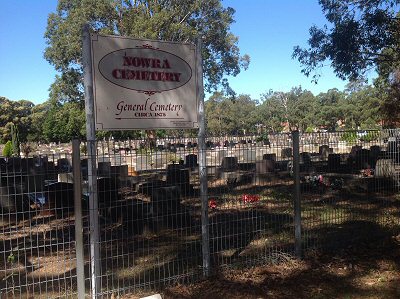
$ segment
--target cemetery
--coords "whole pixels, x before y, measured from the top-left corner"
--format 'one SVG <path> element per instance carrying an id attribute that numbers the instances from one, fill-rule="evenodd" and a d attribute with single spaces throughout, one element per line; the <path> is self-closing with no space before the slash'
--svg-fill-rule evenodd
<path id="1" fill-rule="evenodd" d="M 277 254 L 294 254 L 295 244 L 294 196 L 296 165 L 299 170 L 301 197 L 302 242 L 304 250 L 315 248 L 336 248 L 343 242 L 355 241 L 359 223 L 368 223 L 394 230 L 400 225 L 398 191 L 400 186 L 399 143 L 396 131 L 382 131 L 380 137 L 373 141 L 348 144 L 340 139 L 340 134 L 300 134 L 298 161 L 294 159 L 293 140 L 290 134 L 270 135 L 270 144 L 255 141 L 255 136 L 207 138 L 206 169 L 208 188 L 208 245 L 212 267 L 253 264 L 270 261 Z M 195 139 L 181 138 L 173 140 L 159 140 L 154 149 L 143 150 L 140 146 L 144 140 L 112 141 L 97 141 L 97 186 L 100 241 L 99 245 L 103 292 L 109 295 L 116 291 L 120 284 L 129 285 L 128 293 L 175 281 L 189 281 L 202 274 L 202 206 L 199 187 L 199 153 Z M 20 296 L 34 292 L 36 298 L 48 298 L 36 292 L 50 276 L 54 281 L 46 286 L 47 294 L 55 293 L 71 294 L 76 292 L 74 284 L 76 252 L 75 237 L 74 183 L 82 185 L 81 202 L 85 259 L 85 268 L 89 267 L 90 236 L 88 182 L 88 156 L 81 152 L 80 165 L 82 181 L 74 182 L 71 144 L 38 147 L 29 157 L 4 157 L 0 159 L 1 246 L 3 253 L 0 257 L 0 291 Z M 351 235 L 341 235 L 340 227 L 351 226 L 355 228 Z"/>

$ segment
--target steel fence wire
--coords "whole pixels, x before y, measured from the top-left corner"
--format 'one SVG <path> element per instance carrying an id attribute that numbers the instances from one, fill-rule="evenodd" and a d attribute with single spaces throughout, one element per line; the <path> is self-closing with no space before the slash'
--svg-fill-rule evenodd
<path id="1" fill-rule="evenodd" d="M 74 297 L 76 288 L 76 264 L 74 242 L 74 218 L 72 181 L 69 175 L 70 166 L 70 155 L 51 155 L 31 157 L 12 157 L 0 159 L 0 192 L 1 218 L 0 293 L 0 298 L 57 298 Z"/>
<path id="2" fill-rule="evenodd" d="M 45 153 L 38 153 L 29 157 L 0 158 L 0 202 L 1 208 L 0 298 L 77 298 L 77 252 L 82 248 L 86 296 L 101 298 L 116 298 L 158 290 L 169 284 L 194 282 L 203 276 L 204 247 L 209 251 L 210 271 L 215 273 L 224 267 L 245 267 L 257 264 L 276 263 L 296 255 L 299 243 L 304 254 L 313 250 L 336 250 L 357 244 L 382 241 L 386 237 L 399 231 L 400 225 L 399 202 L 400 130 L 380 130 L 376 131 L 360 131 L 299 133 L 298 145 L 292 133 L 262 134 L 251 136 L 207 136 L 205 149 L 207 184 L 208 240 L 203 239 L 198 137 L 174 136 L 154 139 L 146 138 L 126 140 L 103 139 L 96 142 L 96 154 L 92 158 L 87 152 L 88 145 L 82 141 L 80 160 L 81 186 L 81 214 L 83 247 L 76 248 L 74 201 L 71 146 L 66 144 L 63 149 L 65 154 L 56 155 L 50 151 L 62 147 L 54 145 Z M 296 223 L 295 203 L 297 174 L 300 194 L 301 223 Z M 90 190 L 97 192 L 98 208 L 90 203 Z M 96 269 L 96 294 L 93 293 L 93 264 Z M 90 161 L 95 161 L 95 173 L 89 178 Z M 96 190 L 89 189 L 90 180 L 95 179 Z M 98 259 L 93 259 L 93 246 L 98 252 Z M 98 234 L 97 242 L 92 238 L 94 228 Z M 299 154 L 295 159 L 297 145 Z"/>

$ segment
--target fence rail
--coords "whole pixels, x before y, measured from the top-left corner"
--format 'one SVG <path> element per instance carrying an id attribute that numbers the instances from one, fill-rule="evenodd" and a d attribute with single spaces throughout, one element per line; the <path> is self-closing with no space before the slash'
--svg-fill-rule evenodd
<path id="1" fill-rule="evenodd" d="M 191 282 L 203 276 L 204 248 L 209 258 L 211 271 L 218 271 L 219 267 L 242 266 L 277 262 L 289 255 L 299 255 L 312 249 L 332 250 L 358 242 L 379 242 L 381 238 L 400 230 L 400 200 L 399 195 L 400 177 L 400 130 L 295 134 L 271 134 L 267 136 L 241 136 L 207 137 L 205 149 L 208 205 L 207 226 L 202 225 L 202 203 L 200 197 L 200 177 L 197 138 L 167 138 L 155 140 L 97 141 L 95 158 L 98 207 L 95 212 L 89 203 L 88 162 L 92 157 L 87 156 L 84 142 L 76 166 L 72 168 L 72 145 L 43 147 L 32 157 L 0 158 L 0 298 L 77 298 L 79 284 L 87 294 L 108 298 L 160 288 L 168 284 Z M 91 266 L 95 261 L 98 266 L 99 294 L 91 294 Z M 93 260 L 91 246 L 95 246 L 99 253 L 99 260 Z M 97 216 L 98 225 L 90 225 L 91 214 Z M 78 198 L 81 202 L 74 202 L 74 190 L 78 186 Z M 93 229 L 99 234 L 98 242 L 93 243 Z M 204 228 L 208 230 L 208 241 L 203 240 Z M 53 154 L 54 149 L 64 154 Z"/>

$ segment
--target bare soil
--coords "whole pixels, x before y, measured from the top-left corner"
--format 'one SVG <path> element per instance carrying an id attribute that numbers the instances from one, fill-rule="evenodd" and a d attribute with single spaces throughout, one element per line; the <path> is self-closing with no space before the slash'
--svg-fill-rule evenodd
<path id="1" fill-rule="evenodd" d="M 400 298 L 400 235 L 386 240 L 379 246 L 363 244 L 355 248 L 351 247 L 335 252 L 313 252 L 305 256 L 303 260 L 289 259 L 281 263 L 250 268 L 246 270 L 227 269 L 222 271 L 206 280 L 190 285 L 179 285 L 165 289 L 162 294 L 164 298 L 205 298 L 209 299 L 216 298 L 324 298 L 378 299 L 385 298 L 391 299 Z"/>

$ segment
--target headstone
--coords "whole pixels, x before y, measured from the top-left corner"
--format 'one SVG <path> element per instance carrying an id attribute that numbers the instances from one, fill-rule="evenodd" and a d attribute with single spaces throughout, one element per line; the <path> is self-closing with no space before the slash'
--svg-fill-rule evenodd
<path id="1" fill-rule="evenodd" d="M 97 172 L 98 176 L 103 177 L 109 177 L 111 174 L 111 162 L 98 162 L 98 167 Z"/>
<path id="2" fill-rule="evenodd" d="M 381 150 L 380 146 L 375 145 L 370 147 L 370 153 L 371 167 L 374 168 L 375 168 L 376 164 L 376 162 L 380 156 L 381 154 Z"/>
<path id="3" fill-rule="evenodd" d="M 283 148 L 281 151 L 281 155 L 282 159 L 284 159 L 292 157 L 292 148 Z"/>
<path id="4" fill-rule="evenodd" d="M 245 163 L 254 163 L 256 159 L 256 151 L 254 150 L 247 149 L 243 149 L 237 153 L 239 156 L 241 161 Z"/>
<path id="5" fill-rule="evenodd" d="M 15 192 L 13 187 L 9 186 L 0 186 L 0 207 L 2 210 L 2 214 L 4 214 L 4 212 L 13 213 L 21 209 L 19 209 L 19 204 L 21 200 L 21 196 L 18 196 Z"/>
<path id="6" fill-rule="evenodd" d="M 300 164 L 307 165 L 311 165 L 311 158 L 310 153 L 306 152 L 301 152 L 300 155 Z"/>
<path id="7" fill-rule="evenodd" d="M 371 168 L 370 157 L 370 151 L 366 149 L 360 149 L 360 150 L 356 152 L 356 155 L 354 159 L 355 161 L 355 165 L 353 166 L 357 169 L 366 169 Z"/>
<path id="8" fill-rule="evenodd" d="M 181 191 L 181 193 L 186 195 L 191 191 L 190 186 L 190 181 L 189 170 L 183 167 L 183 165 L 175 164 L 171 164 L 167 166 L 167 174 L 166 176 L 167 184 L 171 186 L 178 186 Z"/>
<path id="9" fill-rule="evenodd" d="M 234 171 L 238 170 L 238 158 L 236 157 L 225 157 L 222 159 L 221 166 L 221 171 L 226 172 Z"/>
<path id="10" fill-rule="evenodd" d="M 113 177 L 117 177 L 124 178 L 128 176 L 128 165 L 113 165 L 115 166 L 110 166 L 110 175 Z"/>
<path id="11" fill-rule="evenodd" d="M 311 157 L 309 153 L 307 152 L 303 152 L 299 154 L 300 162 L 299 160 L 300 167 L 300 171 L 308 171 L 312 165 Z"/>
<path id="12" fill-rule="evenodd" d="M 191 221 L 189 213 L 185 210 L 181 203 L 180 198 L 180 189 L 175 186 L 169 186 L 167 187 L 163 187 L 156 189 L 153 193 L 151 197 L 151 201 L 153 209 L 154 217 L 156 222 L 162 222 L 162 224 L 172 228 L 183 227 L 189 225 Z"/>
<path id="13" fill-rule="evenodd" d="M 71 183 L 73 183 L 73 173 L 71 172 L 69 173 L 59 173 L 58 176 L 58 182 Z"/>
<path id="14" fill-rule="evenodd" d="M 333 149 L 331 148 L 327 145 L 323 145 L 319 147 L 319 154 L 321 158 L 321 159 L 325 160 L 328 159 L 329 154 L 332 154 L 333 153 Z"/>
<path id="15" fill-rule="evenodd" d="M 44 189 L 44 193 L 47 199 L 47 204 L 48 208 L 58 214 L 62 213 L 66 208 L 72 208 L 74 204 L 74 197 L 73 184 L 64 182 L 58 182 L 47 185 Z"/>
<path id="16" fill-rule="evenodd" d="M 264 154 L 263 156 L 263 160 L 270 160 L 276 162 L 276 154 L 274 153 L 270 153 L 268 154 Z"/>
<path id="17" fill-rule="evenodd" d="M 275 171 L 275 161 L 273 160 L 259 160 L 261 161 L 256 161 L 256 172 L 257 174 L 261 174 L 270 173 Z"/>
<path id="18" fill-rule="evenodd" d="M 339 170 L 340 168 L 341 161 L 341 157 L 340 154 L 329 154 L 328 157 L 328 171 L 331 172 L 335 172 Z"/>
<path id="19" fill-rule="evenodd" d="M 98 199 L 99 204 L 103 205 L 104 206 L 109 206 L 119 199 L 118 187 L 118 183 L 116 178 L 102 177 L 104 178 L 99 178 L 97 179 Z"/>
<path id="20" fill-rule="evenodd" d="M 57 171 L 60 173 L 67 173 L 72 171 L 72 168 L 70 163 L 68 159 L 66 158 L 61 158 L 57 160 Z"/>
<path id="21" fill-rule="evenodd" d="M 376 163 L 375 172 L 375 177 L 378 178 L 393 178 L 396 174 L 395 166 L 392 160 L 390 159 L 378 159 Z"/>
<path id="22" fill-rule="evenodd" d="M 192 168 L 197 167 L 198 165 L 197 155 L 195 154 L 190 154 L 185 156 L 185 167 Z"/>
<path id="23" fill-rule="evenodd" d="M 349 156 L 351 157 L 355 157 L 358 151 L 362 149 L 362 147 L 358 145 L 354 145 L 356 146 L 352 146 Z"/>
<path id="24" fill-rule="evenodd" d="M 19 173 L 22 171 L 21 158 L 19 157 L 9 157 L 6 164 L 7 166 L 7 172 L 10 173 Z"/>

